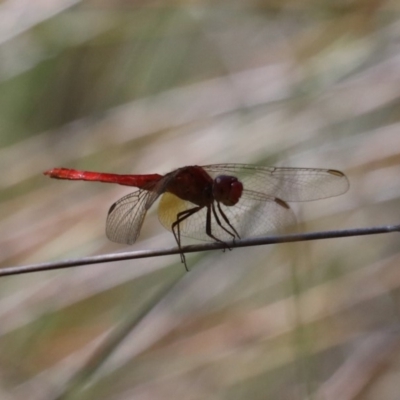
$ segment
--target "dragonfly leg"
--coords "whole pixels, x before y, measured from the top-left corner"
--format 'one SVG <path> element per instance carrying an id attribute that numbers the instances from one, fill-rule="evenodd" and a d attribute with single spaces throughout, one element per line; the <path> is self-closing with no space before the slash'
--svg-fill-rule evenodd
<path id="1" fill-rule="evenodd" d="M 226 228 L 224 227 L 220 220 L 215 208 L 214 204 L 213 202 L 211 206 L 212 208 L 212 212 L 216 221 L 218 225 L 219 226 L 226 232 L 234 239 L 235 237 L 235 235 L 230 231 Z"/>
<path id="2" fill-rule="evenodd" d="M 198 206 L 181 212 L 177 214 L 177 218 L 175 222 L 172 224 L 171 229 L 177 243 L 178 247 L 180 251 L 181 262 L 184 264 L 186 270 L 189 271 L 188 267 L 187 266 L 186 259 L 184 254 L 181 250 L 181 240 L 180 227 L 180 223 L 203 208 L 204 207 Z M 177 232 L 175 232 L 175 227 L 177 230 Z"/>
<path id="3" fill-rule="evenodd" d="M 233 236 L 233 240 L 235 240 L 236 236 L 239 240 L 240 238 L 240 236 L 234 227 L 230 222 L 228 218 L 225 214 L 221 208 L 220 202 L 217 203 L 218 209 L 218 210 L 226 223 L 227 223 L 234 233 L 235 234 L 233 234 L 224 228 L 222 229 L 224 229 Z M 220 225 L 221 227 L 223 226 L 221 225 Z"/>
<path id="4" fill-rule="evenodd" d="M 219 226 L 223 229 L 234 238 L 234 235 L 230 232 L 224 227 L 222 225 L 216 213 L 213 202 L 210 207 L 209 205 L 207 209 L 206 220 L 206 234 L 210 237 L 216 241 L 225 245 L 227 249 L 231 250 L 227 244 L 226 243 L 226 242 L 218 238 L 212 234 L 211 217 L 211 210 Z"/>

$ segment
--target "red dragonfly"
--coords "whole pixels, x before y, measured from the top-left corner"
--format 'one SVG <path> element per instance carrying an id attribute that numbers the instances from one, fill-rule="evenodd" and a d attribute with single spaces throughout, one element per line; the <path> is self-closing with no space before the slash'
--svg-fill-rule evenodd
<path id="1" fill-rule="evenodd" d="M 146 213 L 161 194 L 162 196 L 158 211 L 159 220 L 167 230 L 171 230 L 181 251 L 181 236 L 185 236 L 203 240 L 223 242 L 237 238 L 258 236 L 295 223 L 295 217 L 287 202 L 302 202 L 332 197 L 345 193 L 349 187 L 349 182 L 346 176 L 340 171 L 328 169 L 266 167 L 241 164 L 217 164 L 215 165 L 182 167 L 164 175 L 155 174 L 139 175 L 124 175 L 84 171 L 62 168 L 49 169 L 44 174 L 57 179 L 97 181 L 137 187 L 139 190 L 125 196 L 112 205 L 108 213 L 106 225 L 106 235 L 112 241 L 125 244 L 133 244 L 139 235 Z M 181 252 L 181 259 L 187 269 L 184 254 Z"/>

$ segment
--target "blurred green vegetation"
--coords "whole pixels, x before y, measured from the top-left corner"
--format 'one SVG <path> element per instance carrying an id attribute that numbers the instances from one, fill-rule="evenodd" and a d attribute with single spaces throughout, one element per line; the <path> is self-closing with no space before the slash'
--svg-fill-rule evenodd
<path id="1" fill-rule="evenodd" d="M 41 172 L 57 166 L 121 173 L 164 173 L 184 165 L 228 162 L 341 169 L 348 175 L 352 187 L 345 196 L 293 206 L 302 231 L 325 230 L 398 223 L 400 204 L 399 174 L 400 170 L 400 7 L 397 1 L 370 0 L 340 1 L 271 1 L 199 2 L 66 1 L 27 3 L 11 0 L 0 2 L 0 165 L 1 169 L 0 214 L 1 267 L 130 250 L 174 246 L 173 236 L 158 223 L 156 207 L 149 212 L 138 243 L 129 248 L 107 241 L 103 230 L 109 205 L 133 190 L 123 186 L 49 180 Z M 398 234 L 392 234 L 201 253 L 187 257 L 191 272 L 186 274 L 178 256 L 129 261 L 0 279 L 0 399 L 51 400 L 66 389 L 65 399 L 253 399 L 394 400 L 398 398 L 400 253 Z M 100 369 L 91 376 L 87 362 L 95 352 Z M 110 339 L 125 329 L 129 333 L 123 341 Z M 104 350 L 107 343 L 112 354 L 108 359 Z"/>

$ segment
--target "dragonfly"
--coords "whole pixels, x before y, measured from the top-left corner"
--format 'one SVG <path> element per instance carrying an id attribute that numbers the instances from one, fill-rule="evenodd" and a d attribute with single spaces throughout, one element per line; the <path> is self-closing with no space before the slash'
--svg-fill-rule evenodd
<path id="1" fill-rule="evenodd" d="M 310 201 L 341 195 L 349 189 L 349 182 L 345 174 L 335 169 L 271 167 L 241 164 L 216 164 L 203 166 L 184 166 L 166 174 L 125 174 L 127 175 L 86 171 L 64 168 L 56 168 L 43 172 L 47 176 L 57 179 L 93 181 L 131 186 L 140 189 L 121 198 L 111 206 L 108 212 L 106 224 L 106 235 L 112 242 L 132 245 L 138 238 L 146 213 L 159 197 L 158 216 L 162 225 L 172 232 L 179 249 L 182 262 L 188 270 L 181 243 L 182 236 L 208 241 L 224 242 L 237 239 L 258 236 L 295 224 L 296 218 L 288 203 Z"/>

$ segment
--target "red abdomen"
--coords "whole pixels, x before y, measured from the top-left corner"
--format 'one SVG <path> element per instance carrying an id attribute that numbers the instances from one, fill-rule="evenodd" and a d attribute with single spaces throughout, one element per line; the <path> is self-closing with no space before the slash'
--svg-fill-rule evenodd
<path id="1" fill-rule="evenodd" d="M 87 171 L 82 171 L 64 168 L 55 168 L 44 172 L 44 174 L 56 179 L 76 180 L 93 181 L 108 183 L 113 183 L 140 188 L 148 188 L 157 183 L 163 176 L 158 174 L 136 175 L 125 175 L 102 173 Z"/>

